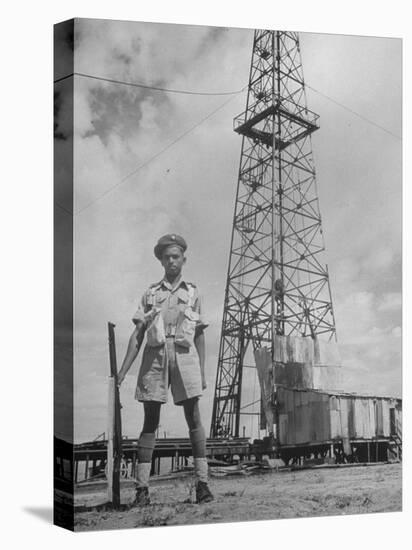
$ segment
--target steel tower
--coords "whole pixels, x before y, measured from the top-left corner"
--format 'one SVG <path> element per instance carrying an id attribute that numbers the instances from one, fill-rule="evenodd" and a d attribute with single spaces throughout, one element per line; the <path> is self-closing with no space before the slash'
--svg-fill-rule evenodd
<path id="1" fill-rule="evenodd" d="M 273 334 L 294 335 L 315 338 L 337 339 L 327 266 L 322 259 L 324 244 L 312 152 L 311 135 L 318 127 L 318 116 L 307 108 L 298 33 L 290 32 L 255 30 L 246 106 L 246 110 L 234 120 L 234 131 L 242 136 L 242 144 L 224 306 L 211 429 L 211 437 L 230 436 L 239 437 L 240 418 L 243 413 L 242 384 L 245 368 L 255 366 L 246 362 L 247 349 L 253 351 L 262 346 L 269 347 L 273 353 Z"/>

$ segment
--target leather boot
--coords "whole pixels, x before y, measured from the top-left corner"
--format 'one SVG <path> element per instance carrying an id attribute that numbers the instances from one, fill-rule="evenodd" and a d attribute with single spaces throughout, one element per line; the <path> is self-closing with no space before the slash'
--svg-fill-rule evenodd
<path id="1" fill-rule="evenodd" d="M 197 504 L 201 504 L 210 502 L 214 500 L 214 496 L 211 492 L 207 483 L 203 481 L 198 481 L 196 487 L 196 502 Z"/>

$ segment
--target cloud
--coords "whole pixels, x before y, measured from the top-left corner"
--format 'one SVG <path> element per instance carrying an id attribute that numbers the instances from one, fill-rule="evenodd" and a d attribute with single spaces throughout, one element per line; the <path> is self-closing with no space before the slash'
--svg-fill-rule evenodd
<path id="1" fill-rule="evenodd" d="M 334 302 L 338 323 L 338 338 L 345 371 L 345 388 L 349 391 L 366 392 L 387 395 L 391 391 L 399 396 L 401 389 L 400 369 L 401 357 L 399 339 L 401 329 L 399 325 L 400 321 L 398 307 L 400 300 L 400 293 L 387 293 L 382 297 L 370 291 L 363 291 L 350 293 Z M 395 312 L 393 316 L 387 316 L 388 311 Z"/>
<path id="2" fill-rule="evenodd" d="M 245 109 L 245 94 L 240 94 L 204 123 L 199 122 L 228 99 L 217 96 L 190 96 L 122 86 L 75 77 L 75 199 L 77 215 L 75 221 L 76 430 L 76 440 L 92 438 L 104 430 L 106 419 L 106 375 L 108 371 L 107 320 L 115 322 L 119 365 L 124 354 L 132 327 L 131 317 L 146 286 L 162 277 L 160 265 L 153 255 L 153 247 L 159 236 L 170 231 L 182 233 L 189 243 L 185 276 L 199 285 L 211 323 L 207 330 L 207 372 L 209 387 L 201 404 L 205 426 L 210 420 L 216 370 L 241 139 L 232 129 L 232 118 Z M 321 112 L 321 129 L 314 135 L 313 144 L 318 177 L 320 202 L 337 326 L 348 386 L 385 392 L 398 391 L 400 386 L 400 149 L 390 136 L 374 129 L 308 89 L 309 107 Z M 84 73 L 176 89 L 199 91 L 238 90 L 247 83 L 253 33 L 246 30 L 77 19 L 75 39 L 75 71 Z M 365 108 L 364 98 L 369 98 L 368 115 L 377 118 L 383 104 L 397 105 L 396 48 L 377 40 L 304 34 L 301 39 L 306 80 L 359 111 Z M 122 390 L 124 434 L 137 435 L 143 413 L 133 398 L 138 359 Z M 171 435 L 186 435 L 181 409 L 169 404 L 162 412 L 161 426 Z M 392 71 L 394 79 L 375 78 L 373 95 L 364 74 L 382 74 L 382 66 Z M 259 388 L 248 374 L 245 378 L 245 396 L 252 400 Z M 64 102 L 59 103 L 59 131 L 64 132 Z M 367 59 L 357 55 L 360 43 L 368 53 Z M 176 139 L 197 123 L 197 127 L 182 139 Z M 395 107 L 393 126 L 399 118 Z"/>
<path id="3" fill-rule="evenodd" d="M 383 295 L 380 299 L 378 307 L 378 312 L 388 312 L 397 311 L 401 310 L 402 304 L 402 296 L 400 292 L 391 292 Z"/>

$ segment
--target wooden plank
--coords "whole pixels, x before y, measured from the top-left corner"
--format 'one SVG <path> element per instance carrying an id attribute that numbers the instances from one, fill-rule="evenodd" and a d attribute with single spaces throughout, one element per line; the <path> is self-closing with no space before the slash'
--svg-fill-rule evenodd
<path id="1" fill-rule="evenodd" d="M 85 469 L 85 479 L 88 479 L 89 475 L 89 455 L 86 456 Z"/>

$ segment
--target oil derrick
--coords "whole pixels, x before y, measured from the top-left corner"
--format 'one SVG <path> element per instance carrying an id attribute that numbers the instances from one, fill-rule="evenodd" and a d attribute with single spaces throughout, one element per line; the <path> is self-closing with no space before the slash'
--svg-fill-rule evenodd
<path id="1" fill-rule="evenodd" d="M 247 355 L 266 346 L 274 360 L 275 342 L 277 336 L 295 335 L 303 338 L 337 340 L 327 266 L 322 259 L 324 244 L 312 152 L 311 134 L 319 128 L 317 115 L 307 108 L 298 33 L 275 31 L 255 30 L 246 106 L 246 110 L 234 120 L 234 131 L 243 136 L 226 287 L 210 437 L 239 437 L 241 415 L 246 414 L 260 414 L 247 412 L 243 402 L 245 371 L 257 368 L 247 360 Z"/>

